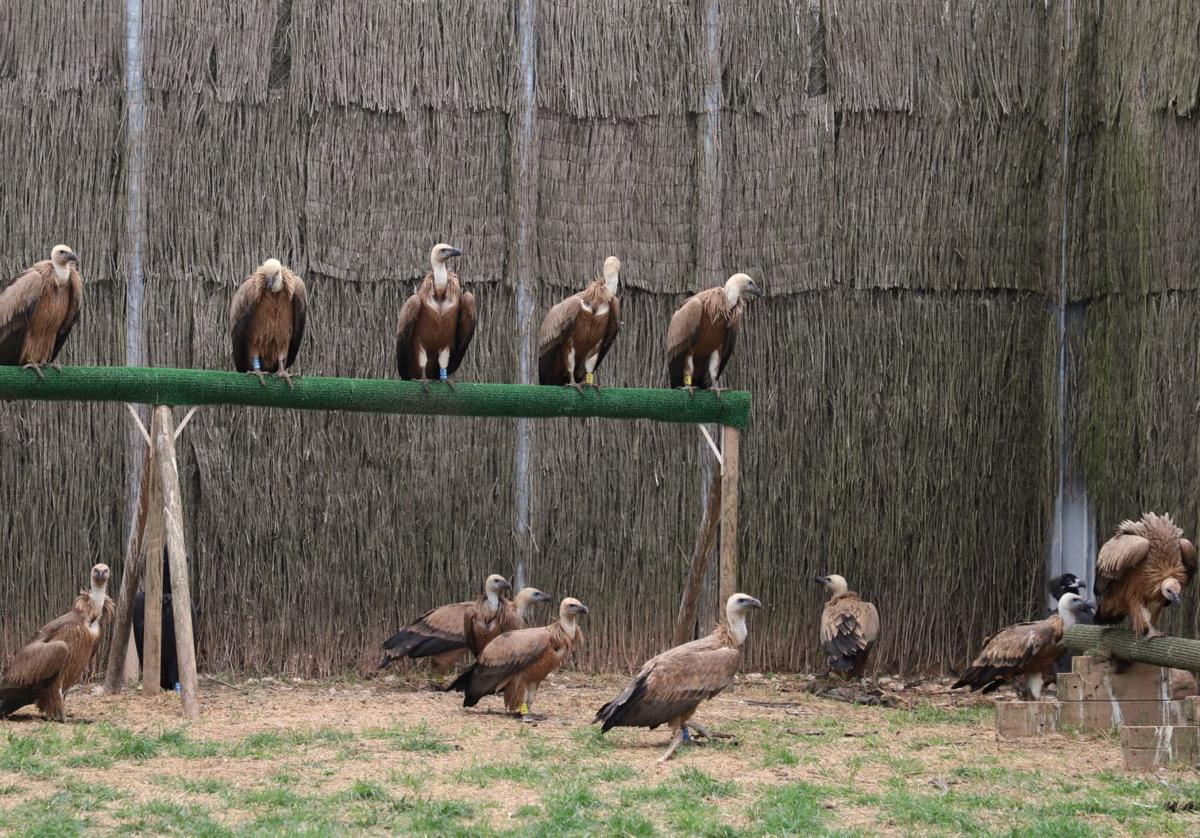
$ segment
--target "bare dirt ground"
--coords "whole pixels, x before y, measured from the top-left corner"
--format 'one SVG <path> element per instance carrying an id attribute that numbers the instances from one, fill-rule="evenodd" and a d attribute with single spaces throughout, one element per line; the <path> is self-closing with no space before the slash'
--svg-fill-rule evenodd
<path id="1" fill-rule="evenodd" d="M 85 688 L 68 696 L 68 725 L 47 724 L 29 713 L 0 723 L 0 827 L 13 832 L 187 834 L 342 834 L 392 831 L 432 834 L 962 834 L 1069 835 L 1200 834 L 1200 815 L 1185 810 L 1200 803 L 1200 786 L 1189 772 L 1142 776 L 1124 773 L 1116 739 L 1060 735 L 1019 743 L 998 741 L 990 701 L 948 693 L 940 682 L 900 691 L 896 707 L 864 706 L 812 696 L 801 678 L 744 676 L 731 690 L 702 706 L 697 720 L 737 741 L 681 748 L 674 761 L 658 764 L 669 732 L 619 729 L 602 736 L 589 723 L 596 709 L 622 689 L 625 678 L 558 673 L 542 686 L 535 709 L 549 717 L 532 726 L 502 715 L 499 699 L 485 699 L 477 709 L 462 709 L 459 696 L 429 690 L 421 677 L 329 682 L 202 680 L 202 719 L 185 724 L 175 693 L 146 698 L 136 691 L 105 697 Z"/>

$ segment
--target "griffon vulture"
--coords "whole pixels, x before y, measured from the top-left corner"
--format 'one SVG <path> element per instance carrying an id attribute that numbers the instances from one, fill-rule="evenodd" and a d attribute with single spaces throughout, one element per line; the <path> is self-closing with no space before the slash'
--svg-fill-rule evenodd
<path id="1" fill-rule="evenodd" d="M 61 371 L 61 366 L 56 359 L 78 319 L 83 295 L 83 282 L 79 269 L 79 258 L 69 246 L 60 244 L 52 249 L 50 259 L 38 262 L 13 279 L 0 293 L 0 365 L 19 366 L 32 370 L 40 377 L 44 378 L 42 367 L 47 364 Z"/>
<path id="2" fill-rule="evenodd" d="M 569 597 L 561 600 L 558 620 L 545 627 L 522 629 L 500 635 L 481 652 L 477 660 L 456 679 L 449 689 L 464 692 L 463 707 L 474 707 L 483 696 L 504 692 L 506 710 L 526 720 L 531 719 L 530 709 L 541 682 L 565 661 L 575 644 L 583 640 L 582 632 L 577 625 L 577 618 L 589 611 L 579 600 Z"/>
<path id="3" fill-rule="evenodd" d="M 1011 682 L 1022 700 L 1036 700 L 1040 698 L 1043 683 L 1054 680 L 1054 663 L 1066 649 L 1062 641 L 1065 630 L 1076 623 L 1081 613 L 1091 613 L 1093 607 L 1077 594 L 1063 594 L 1059 601 L 1058 613 L 1040 621 L 1021 623 L 1003 629 L 986 639 L 982 650 L 952 688 L 969 687 L 971 691 L 981 690 L 985 693 L 992 692 L 1005 682 Z"/>
<path id="4" fill-rule="evenodd" d="M 1048 591 L 1056 605 L 1046 613 L 1047 617 L 1057 613 L 1057 603 L 1067 592 L 1082 596 L 1086 586 L 1085 582 L 1072 573 L 1065 573 L 1053 579 L 1048 583 Z M 1068 649 L 1055 662 L 1054 669 L 1057 674 L 1071 671 L 1073 655 Z M 1092 616 L 1086 613 L 1081 612 L 1076 614 L 1076 623 L 1087 624 L 1092 623 Z"/>
<path id="5" fill-rule="evenodd" d="M 879 616 L 876 608 L 872 603 L 863 601 L 856 592 L 849 590 L 847 582 L 842 576 L 835 574 L 816 578 L 816 582 L 824 586 L 830 592 L 830 598 L 826 603 L 820 620 L 820 637 L 822 649 L 829 658 L 831 669 L 845 677 L 860 677 L 879 635 Z"/>
<path id="6" fill-rule="evenodd" d="M 1134 633 L 1146 637 L 1163 636 L 1155 627 L 1163 608 L 1178 602 L 1183 588 L 1189 584 L 1197 569 L 1197 554 L 1195 546 L 1183 536 L 1183 531 L 1174 524 L 1169 515 L 1145 514 L 1136 522 L 1127 520 L 1121 523 L 1114 536 L 1101 547 L 1096 563 L 1096 579 L 1094 589 L 1100 599 L 1096 617 L 1096 624 L 1115 624 L 1128 614 Z"/>
<path id="7" fill-rule="evenodd" d="M 689 728 L 699 736 L 712 739 L 715 735 L 691 719 L 699 703 L 720 693 L 731 684 L 740 662 L 740 648 L 747 635 L 746 614 L 751 608 L 762 608 L 760 601 L 742 592 L 728 598 L 726 609 L 726 624 L 718 626 L 709 636 L 672 648 L 647 661 L 621 694 L 598 711 L 592 723 L 602 722 L 602 733 L 618 726 L 655 728 L 668 723 L 674 733 L 668 748 L 660 758 L 660 763 L 668 760 L 681 743 L 690 740 Z"/>
<path id="8" fill-rule="evenodd" d="M 461 251 L 447 244 L 437 244 L 430 253 L 432 270 L 401 308 L 397 332 L 397 364 L 400 377 L 406 380 L 420 380 L 426 392 L 431 378 L 435 376 L 452 388 L 450 376 L 456 372 L 472 339 L 476 325 L 476 306 L 474 296 L 469 292 L 462 291 L 459 276 L 447 269 L 447 260 L 461 255 Z"/>
<path id="9" fill-rule="evenodd" d="M 236 371 L 258 376 L 260 383 L 265 386 L 264 373 L 273 373 L 294 387 L 289 370 L 294 362 L 303 337 L 306 319 L 307 303 L 306 287 L 301 279 L 277 259 L 271 258 L 258 267 L 242 284 L 233 297 L 229 314 L 233 361 Z"/>
<path id="10" fill-rule="evenodd" d="M 510 583 L 502 576 L 493 574 L 486 580 L 484 594 L 471 605 L 464 614 L 463 632 L 467 648 L 477 656 L 491 641 L 504 632 L 515 630 L 522 627 L 514 603 L 502 594 L 511 588 Z"/>
<path id="11" fill-rule="evenodd" d="M 551 308 L 543 321 L 539 334 L 539 384 L 570 386 L 581 392 L 584 384 L 600 390 L 595 378 L 595 372 L 617 336 L 620 326 L 620 307 L 617 295 L 621 262 L 616 256 L 610 256 L 605 260 L 602 277 L 590 283 L 586 289 L 571 296 Z"/>
<path id="12" fill-rule="evenodd" d="M 733 351 L 745 308 L 744 295 L 762 296 L 762 291 L 747 274 L 739 273 L 730 277 L 723 286 L 702 291 L 688 299 L 672 316 L 666 338 L 671 388 L 683 388 L 693 394 L 697 388 L 710 389 L 719 394 L 723 389 L 717 382 Z"/>
<path id="13" fill-rule="evenodd" d="M 106 564 L 97 564 L 91 569 L 91 590 L 81 590 L 70 611 L 45 625 L 11 660 L 0 683 L 0 717 L 7 716 L 30 703 L 35 703 L 49 720 L 65 722 L 64 698 L 67 691 L 79 680 L 99 643 L 102 617 L 111 615 L 114 609 L 113 601 L 105 594 L 110 572 Z"/>
<path id="14" fill-rule="evenodd" d="M 161 632 L 160 663 L 160 686 L 162 690 L 173 691 L 179 682 L 177 652 L 173 608 L 173 595 L 167 550 L 164 546 L 162 563 Z M 132 613 L 133 631 L 137 655 L 140 663 L 144 663 L 145 591 L 139 591 L 135 597 Z M 198 623 L 198 610 L 193 599 L 191 606 L 192 626 L 196 627 Z"/>

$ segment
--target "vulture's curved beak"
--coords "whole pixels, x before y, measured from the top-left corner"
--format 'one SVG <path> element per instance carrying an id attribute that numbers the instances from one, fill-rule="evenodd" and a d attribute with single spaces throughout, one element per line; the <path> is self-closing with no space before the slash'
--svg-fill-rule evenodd
<path id="1" fill-rule="evenodd" d="M 533 598 L 535 602 L 549 602 L 553 601 L 553 596 L 539 590 L 534 593 Z"/>
<path id="2" fill-rule="evenodd" d="M 578 604 L 580 605 L 576 606 L 577 613 L 584 615 L 586 615 L 590 612 L 587 606 L 582 604 Z"/>
<path id="3" fill-rule="evenodd" d="M 69 263 L 79 264 L 79 257 L 74 251 L 70 251 L 64 255 L 65 261 Z"/>
<path id="4" fill-rule="evenodd" d="M 749 598 L 747 602 L 745 603 L 746 607 L 761 609 L 763 608 L 761 601 L 755 598 Z"/>
<path id="5" fill-rule="evenodd" d="M 448 252 L 446 258 L 458 257 L 462 255 L 462 251 L 457 248 L 451 248 Z"/>
<path id="6" fill-rule="evenodd" d="M 814 580 L 817 583 L 823 585 L 827 585 L 829 581 L 828 577 L 817 576 Z"/>
<path id="7" fill-rule="evenodd" d="M 1080 606 L 1080 611 L 1090 615 L 1094 615 L 1095 611 L 1095 607 L 1093 603 L 1084 601 Z"/>
<path id="8" fill-rule="evenodd" d="M 497 588 L 500 590 L 511 590 L 511 584 L 506 580 L 500 580 L 497 584 Z"/>
<path id="9" fill-rule="evenodd" d="M 746 292 L 756 297 L 761 297 L 765 295 L 762 288 L 752 281 L 745 286 Z"/>
<path id="10" fill-rule="evenodd" d="M 1178 593 L 1174 591 L 1167 591 L 1163 593 L 1165 597 L 1168 601 L 1168 605 L 1178 604 L 1180 600 L 1180 597 Z"/>

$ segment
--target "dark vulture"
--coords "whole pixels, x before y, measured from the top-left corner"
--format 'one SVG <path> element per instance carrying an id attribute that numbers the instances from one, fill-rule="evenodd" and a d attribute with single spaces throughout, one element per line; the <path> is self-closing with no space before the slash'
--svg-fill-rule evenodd
<path id="1" fill-rule="evenodd" d="M 747 274 L 739 273 L 730 277 L 723 286 L 702 291 L 688 299 L 672 316 L 667 335 L 670 387 L 687 389 L 692 395 L 697 388 L 713 390 L 719 394 L 723 389 L 717 383 L 733 351 L 745 308 L 744 295 L 762 296 L 762 291 Z"/>
<path id="2" fill-rule="evenodd" d="M 714 735 L 691 719 L 701 701 L 714 697 L 731 684 L 740 662 L 740 648 L 747 635 L 746 614 L 751 608 L 762 608 L 760 601 L 742 592 L 730 596 L 726 606 L 726 623 L 717 627 L 709 636 L 672 648 L 647 661 L 621 694 L 598 711 L 592 723 L 602 722 L 602 733 L 618 726 L 655 728 L 668 723 L 674 734 L 667 750 L 660 758 L 660 763 L 668 760 L 681 743 L 690 740 L 689 728 L 699 736 L 712 739 Z"/>
<path id="3" fill-rule="evenodd" d="M 455 680 L 450 689 L 464 693 L 463 707 L 474 707 L 483 696 L 503 692 L 506 710 L 517 715 L 523 720 L 531 720 L 530 708 L 535 699 L 540 683 L 566 660 L 575 644 L 583 641 L 582 631 L 577 626 L 577 619 L 589 611 L 579 600 L 567 597 L 560 604 L 558 620 L 545 627 L 521 629 L 502 634 L 486 646 L 476 661 Z"/>
<path id="4" fill-rule="evenodd" d="M 174 690 L 179 683 L 177 650 L 173 609 L 173 595 L 167 549 L 163 549 L 162 588 L 162 613 L 160 667 L 160 686 L 162 690 Z M 144 664 L 145 593 L 143 589 L 136 595 L 133 607 L 132 618 L 135 644 L 139 662 Z M 192 622 L 194 630 L 198 622 L 198 610 L 193 600 L 191 607 Z"/>
<path id="5" fill-rule="evenodd" d="M 551 308 L 544 319 L 539 332 L 539 384 L 569 386 L 580 392 L 585 384 L 599 390 L 594 374 L 617 336 L 620 326 L 620 307 L 617 295 L 621 262 L 616 256 L 610 256 L 605 260 L 602 277 L 595 279 L 586 289 L 571 296 Z"/>
<path id="6" fill-rule="evenodd" d="M 464 614 L 463 633 L 467 647 L 476 657 L 493 640 L 502 633 L 523 627 L 520 623 L 514 603 L 502 594 L 512 587 L 503 576 L 493 574 L 486 580 L 484 594 L 473 603 Z"/>
<path id="7" fill-rule="evenodd" d="M 44 379 L 42 367 L 48 364 L 61 371 L 61 366 L 56 359 L 78 319 L 83 295 L 83 282 L 79 269 L 79 258 L 70 247 L 60 244 L 53 247 L 50 259 L 38 262 L 13 279 L 0 293 L 0 365 L 23 366 Z"/>
<path id="8" fill-rule="evenodd" d="M 880 625 L 877 609 L 872 603 L 863 601 L 856 592 L 849 590 L 847 582 L 842 576 L 834 574 L 816 578 L 816 582 L 822 585 L 829 591 L 830 597 L 823 610 L 820 623 L 820 639 L 822 649 L 828 657 L 832 670 L 847 678 L 861 676 L 870 654 L 878 638 Z"/>
<path id="9" fill-rule="evenodd" d="M 307 303 L 306 287 L 300 277 L 272 257 L 258 267 L 242 284 L 233 297 L 229 314 L 233 361 L 236 371 L 256 375 L 265 387 L 264 374 L 271 373 L 284 379 L 290 387 L 294 387 L 289 370 L 295 360 L 302 341 L 306 321 Z"/>
<path id="10" fill-rule="evenodd" d="M 1047 612 L 1046 616 L 1050 616 L 1057 612 L 1057 603 L 1065 593 L 1071 593 L 1082 596 L 1083 592 L 1086 588 L 1085 582 L 1072 573 L 1065 573 L 1053 579 L 1048 583 L 1048 592 L 1055 602 L 1054 608 Z M 1073 654 L 1068 650 L 1056 660 L 1054 668 L 1056 674 L 1072 671 Z M 1092 623 L 1092 616 L 1086 613 L 1081 612 L 1076 615 L 1076 623 L 1087 624 Z"/>
<path id="11" fill-rule="evenodd" d="M 383 643 L 385 654 L 378 667 L 387 667 L 392 661 L 406 657 L 412 659 L 431 658 L 439 681 L 468 651 L 465 633 L 465 624 L 469 613 L 475 609 L 477 601 L 467 601 L 440 606 L 427 612 Z M 514 601 L 521 627 L 531 620 L 533 607 L 542 602 L 548 602 L 552 599 L 540 590 L 526 587 L 520 592 Z"/>
<path id="12" fill-rule="evenodd" d="M 102 619 L 112 614 L 115 605 L 106 593 L 110 570 L 104 563 L 92 567 L 90 590 L 81 590 L 71 610 L 42 627 L 26 645 L 11 660 L 0 683 L 0 717 L 4 717 L 34 702 L 49 720 L 65 722 L 65 695 L 82 675 L 99 643 Z"/>
<path id="13" fill-rule="evenodd" d="M 992 692 L 1005 682 L 1011 682 L 1022 700 L 1036 700 L 1040 698 L 1043 683 L 1054 680 L 1054 663 L 1064 652 L 1063 636 L 1066 629 L 1077 622 L 1080 613 L 1091 613 L 1093 607 L 1078 595 L 1068 593 L 1059 598 L 1058 613 L 1042 620 L 1017 624 L 1003 629 L 985 640 L 983 649 L 952 688 L 969 687 L 971 691 Z"/>
<path id="14" fill-rule="evenodd" d="M 415 294 L 409 297 L 401 308 L 397 332 L 397 364 L 400 377 L 406 380 L 420 380 L 427 393 L 430 380 L 436 377 L 452 388 L 450 377 L 459 368 L 476 328 L 476 307 L 474 295 L 462 290 L 458 275 L 448 270 L 447 260 L 461 255 L 461 251 L 447 244 L 438 244 L 431 251 L 431 273 L 424 278 Z"/>
<path id="15" fill-rule="evenodd" d="M 1096 561 L 1096 579 L 1094 589 L 1100 599 L 1096 617 L 1096 624 L 1116 624 L 1128 615 L 1134 633 L 1144 637 L 1163 636 L 1156 626 L 1161 612 L 1166 607 L 1179 602 L 1181 590 L 1189 584 L 1197 569 L 1197 554 L 1195 546 L 1183 536 L 1183 531 L 1174 524 L 1169 515 L 1146 514 L 1137 522 L 1127 520 L 1121 523 L 1113 537 L 1102 546 Z"/>

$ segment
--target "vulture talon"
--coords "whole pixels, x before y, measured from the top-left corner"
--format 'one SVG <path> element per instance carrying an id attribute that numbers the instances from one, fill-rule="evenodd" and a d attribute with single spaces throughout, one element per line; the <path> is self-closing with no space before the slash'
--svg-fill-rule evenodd
<path id="1" fill-rule="evenodd" d="M 428 378 L 422 377 L 420 380 L 424 395 L 428 398 L 430 382 Z"/>
<path id="2" fill-rule="evenodd" d="M 293 377 L 282 365 L 277 372 L 273 374 L 274 377 L 283 379 L 287 384 L 290 389 L 294 389 Z"/>
<path id="3" fill-rule="evenodd" d="M 246 374 L 257 376 L 261 387 L 266 388 L 265 379 L 265 373 L 260 370 L 250 370 Z"/>
<path id="4" fill-rule="evenodd" d="M 455 386 L 452 380 L 448 377 L 441 379 L 441 380 L 447 387 L 450 391 L 455 392 Z"/>
<path id="5" fill-rule="evenodd" d="M 563 386 L 566 387 L 575 389 L 577 393 L 581 396 L 583 395 L 583 385 L 577 382 L 570 382 Z"/>
<path id="6" fill-rule="evenodd" d="M 33 371 L 40 379 L 45 380 L 45 376 L 42 370 L 42 365 L 40 364 L 31 362 L 27 364 L 23 365 L 23 369 L 28 369 Z"/>
<path id="7" fill-rule="evenodd" d="M 684 385 L 680 389 L 687 391 L 690 397 L 694 398 L 696 394 L 697 388 L 693 385 Z"/>
<path id="8" fill-rule="evenodd" d="M 49 366 L 55 370 L 60 373 L 63 372 L 64 367 L 62 363 L 56 361 L 49 364 Z"/>
<path id="9" fill-rule="evenodd" d="M 718 401 L 723 401 L 722 394 L 730 388 L 721 387 L 715 384 L 714 384 L 711 389 Z"/>

